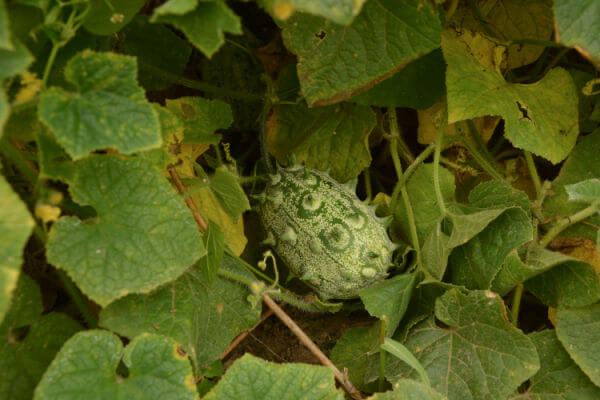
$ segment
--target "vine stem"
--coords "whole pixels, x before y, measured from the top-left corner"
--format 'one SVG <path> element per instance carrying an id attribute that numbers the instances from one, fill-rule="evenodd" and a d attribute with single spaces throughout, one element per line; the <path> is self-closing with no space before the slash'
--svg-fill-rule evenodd
<path id="1" fill-rule="evenodd" d="M 446 216 L 447 212 L 443 198 L 440 185 L 439 178 L 439 168 L 441 152 L 442 145 L 447 118 L 446 114 L 444 112 L 444 116 L 440 124 L 440 128 L 438 129 L 438 133 L 436 138 L 434 156 L 434 186 L 436 197 L 438 204 L 442 217 Z"/>
<path id="2" fill-rule="evenodd" d="M 536 168 L 534 162 L 532 155 L 529 151 L 524 151 L 524 154 L 527 166 L 536 191 L 536 199 L 539 199 L 542 193 L 542 183 Z"/>
<path id="3" fill-rule="evenodd" d="M 520 309 L 520 305 L 524 289 L 523 283 L 520 283 L 514 290 L 513 298 L 511 306 L 511 323 L 516 327 L 518 327 L 518 320 Z"/>
<path id="4" fill-rule="evenodd" d="M 465 123 L 470 134 L 475 142 L 479 144 L 479 145 L 472 143 L 468 137 L 462 137 L 460 141 L 467 149 L 469 153 L 475 160 L 479 164 L 482 169 L 495 179 L 504 180 L 504 177 L 499 173 L 494 160 L 489 154 L 482 154 L 479 149 L 482 148 L 487 152 L 486 148 L 482 141 L 476 128 L 472 121 L 468 119 Z"/>
<path id="5" fill-rule="evenodd" d="M 41 90 L 43 90 L 46 86 L 50 73 L 58 52 L 62 45 L 61 43 L 53 41 L 52 48 L 45 66 L 42 80 L 41 85 Z"/>
<path id="6" fill-rule="evenodd" d="M 400 194 L 401 189 L 412 175 L 417 167 L 434 152 L 435 148 L 435 144 L 431 144 L 417 156 L 414 161 L 404 172 L 402 176 L 398 181 L 394 188 L 391 199 L 391 207 L 392 213 L 394 213 L 397 202 L 398 197 Z"/>
<path id="7" fill-rule="evenodd" d="M 540 241 L 540 246 L 544 247 L 548 246 L 553 239 L 561 232 L 569 226 L 579 222 L 593 215 L 599 211 L 598 204 L 595 203 L 568 217 L 562 219 L 555 224 L 543 237 Z"/>
<path id="8" fill-rule="evenodd" d="M 321 350 L 295 322 L 292 318 L 291 318 L 278 306 L 276 302 L 271 299 L 268 295 L 264 294 L 262 297 L 263 301 L 274 313 L 298 338 L 317 358 L 322 364 L 332 370 L 336 379 L 350 395 L 354 399 L 364 399 L 363 395 L 352 384 L 347 376 L 341 372 Z"/>
<path id="9" fill-rule="evenodd" d="M 255 102 L 263 101 L 264 97 L 262 94 L 243 92 L 227 89 L 200 81 L 183 77 L 160 69 L 150 65 L 142 63 L 139 63 L 139 69 L 145 71 L 153 75 L 162 78 L 171 83 L 194 89 L 200 90 L 222 98 L 229 98 L 242 101 Z"/>
<path id="10" fill-rule="evenodd" d="M 420 268 L 422 265 L 420 244 L 417 232 L 415 219 L 410 199 L 403 180 L 404 173 L 403 172 L 398 153 L 397 141 L 400 136 L 395 108 L 388 111 L 391 136 L 391 144 L 390 149 L 392 158 L 396 172 L 398 181 L 396 186 L 400 188 L 400 192 L 406 211 L 412 245 L 416 254 L 417 264 Z M 395 203 L 392 206 L 392 212 L 395 212 Z M 401 185 L 398 184 L 402 181 Z"/>

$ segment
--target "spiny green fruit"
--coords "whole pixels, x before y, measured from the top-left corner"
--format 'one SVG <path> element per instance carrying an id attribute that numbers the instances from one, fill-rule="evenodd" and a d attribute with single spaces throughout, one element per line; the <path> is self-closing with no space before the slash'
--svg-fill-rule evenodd
<path id="1" fill-rule="evenodd" d="M 298 165 L 280 170 L 272 176 L 258 208 L 258 212 L 268 236 L 264 243 L 271 245 L 290 270 L 314 288 L 322 299 L 336 298 L 345 299 L 357 297 L 360 290 L 385 278 L 387 269 L 391 266 L 392 254 L 395 246 L 388 237 L 386 230 L 389 220 L 376 217 L 373 209 L 360 201 L 355 194 L 353 185 L 342 185 L 325 173 Z"/>

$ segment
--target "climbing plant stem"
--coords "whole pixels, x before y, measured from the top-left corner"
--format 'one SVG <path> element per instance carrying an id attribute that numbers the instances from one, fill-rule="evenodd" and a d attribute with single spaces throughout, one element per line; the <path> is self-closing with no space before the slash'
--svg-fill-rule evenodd
<path id="1" fill-rule="evenodd" d="M 520 305 L 524 288 L 523 284 L 521 282 L 514 290 L 512 302 L 511 307 L 511 323 L 516 327 L 518 327 L 518 320 L 520 308 Z"/>
<path id="2" fill-rule="evenodd" d="M 422 266 L 421 257 L 420 244 L 418 238 L 415 219 L 409 196 L 404 183 L 400 185 L 398 183 L 403 180 L 403 176 L 402 167 L 399 159 L 396 141 L 399 136 L 398 122 L 397 119 L 395 109 L 388 110 L 391 135 L 391 147 L 390 147 L 392 158 L 396 172 L 398 181 L 396 187 L 399 187 L 403 201 L 411 237 L 412 246 L 415 251 L 418 266 Z M 396 204 L 392 203 L 392 215 L 395 215 Z"/>
<path id="3" fill-rule="evenodd" d="M 171 83 L 190 88 L 200 90 L 220 98 L 228 98 L 242 101 L 253 102 L 260 102 L 264 100 L 264 95 L 260 94 L 244 92 L 232 90 L 209 84 L 205 82 L 183 77 L 144 63 L 139 63 L 140 70 L 147 72 L 155 77 L 159 77 Z"/>
<path id="4" fill-rule="evenodd" d="M 593 215 L 599 211 L 598 204 L 595 203 L 572 215 L 564 218 L 558 221 L 543 237 L 540 241 L 540 246 L 544 247 L 548 246 L 553 239 L 565 229 L 570 226 L 583 220 Z"/>
<path id="5" fill-rule="evenodd" d="M 413 162 L 404 172 L 401 178 L 397 182 L 394 188 L 391 199 L 391 208 L 393 215 L 397 205 L 398 196 L 400 195 L 401 188 L 405 186 L 408 180 L 412 175 L 417 167 L 434 152 L 435 148 L 435 144 L 431 144 L 417 156 Z"/>
<path id="6" fill-rule="evenodd" d="M 441 152 L 443 141 L 444 130 L 446 125 L 447 119 L 445 115 L 442 121 L 441 121 L 436 140 L 435 144 L 434 161 L 433 167 L 434 171 L 434 187 L 437 201 L 442 217 L 446 215 L 447 211 L 445 205 L 442 194 L 439 179 L 439 168 Z"/>
<path id="7" fill-rule="evenodd" d="M 542 184 L 539 175 L 535 166 L 534 161 L 532 155 L 529 151 L 524 151 L 524 155 L 526 162 L 531 178 L 533 182 L 536 193 L 536 199 L 542 195 Z"/>

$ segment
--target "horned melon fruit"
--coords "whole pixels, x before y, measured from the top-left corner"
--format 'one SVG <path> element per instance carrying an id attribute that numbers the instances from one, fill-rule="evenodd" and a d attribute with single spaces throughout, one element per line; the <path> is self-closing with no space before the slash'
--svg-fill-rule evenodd
<path id="1" fill-rule="evenodd" d="M 392 263 L 392 256 L 395 246 L 388 236 L 386 230 L 389 220 L 378 218 L 373 209 L 360 201 L 351 185 L 341 185 L 326 173 L 304 167 L 298 164 L 287 168 L 279 168 L 276 174 L 272 175 L 258 208 L 259 215 L 267 234 L 266 243 L 271 245 L 290 270 L 313 287 L 322 299 L 347 299 L 357 297 L 360 290 L 385 278 Z"/>

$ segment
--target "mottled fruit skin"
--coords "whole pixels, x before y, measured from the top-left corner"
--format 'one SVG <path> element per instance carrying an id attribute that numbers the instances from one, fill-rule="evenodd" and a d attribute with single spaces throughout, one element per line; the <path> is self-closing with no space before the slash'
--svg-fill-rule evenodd
<path id="1" fill-rule="evenodd" d="M 347 299 L 357 297 L 360 290 L 386 277 L 386 273 L 392 262 L 392 254 L 395 247 L 387 235 L 387 220 L 376 217 L 374 210 L 360 201 L 355 194 L 354 188 L 337 182 L 326 173 L 297 165 L 277 171 L 265 191 L 265 195 L 258 208 L 258 212 L 268 236 L 264 243 L 271 244 L 278 255 L 294 273 L 314 288 L 322 299 Z"/>

